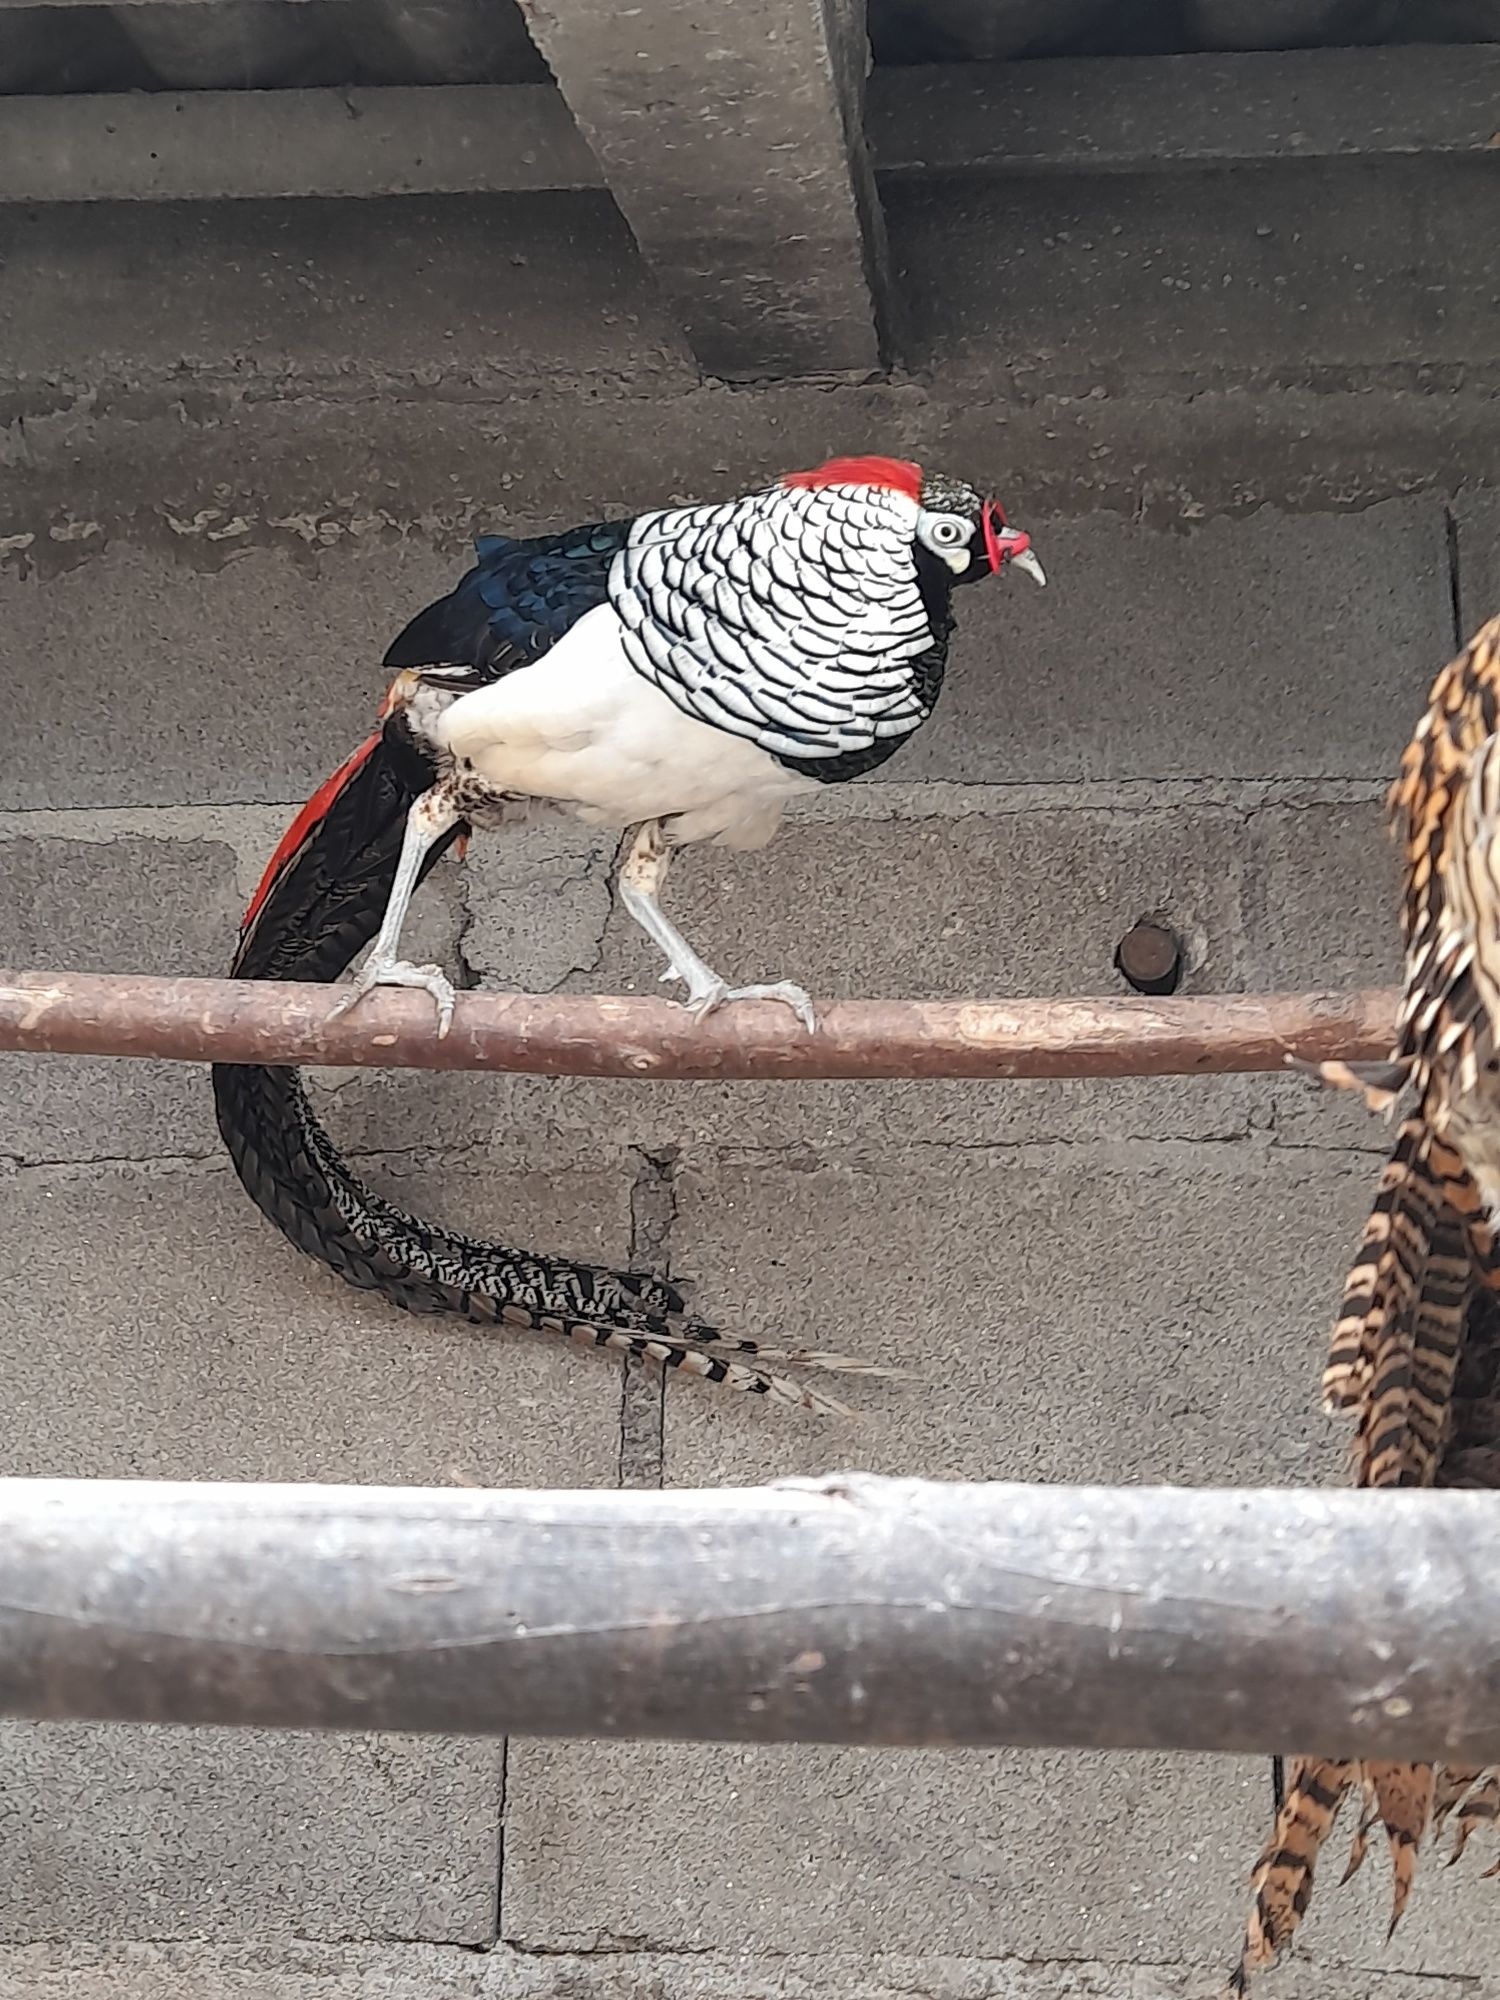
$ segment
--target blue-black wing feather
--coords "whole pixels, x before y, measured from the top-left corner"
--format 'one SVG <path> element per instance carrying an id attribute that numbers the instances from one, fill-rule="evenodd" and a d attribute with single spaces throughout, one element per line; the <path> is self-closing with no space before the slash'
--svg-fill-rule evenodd
<path id="1" fill-rule="evenodd" d="M 586 613 L 607 602 L 608 572 L 629 531 L 629 521 L 591 524 L 555 535 L 526 540 L 483 536 L 475 541 L 477 561 L 451 592 L 416 615 L 389 648 L 384 663 L 387 668 L 441 668 L 450 685 L 454 669 L 468 669 L 477 685 L 540 658 Z"/>

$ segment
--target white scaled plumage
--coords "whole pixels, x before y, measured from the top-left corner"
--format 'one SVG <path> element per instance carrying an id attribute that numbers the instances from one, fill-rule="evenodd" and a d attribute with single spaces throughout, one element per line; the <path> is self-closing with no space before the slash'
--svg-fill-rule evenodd
<path id="1" fill-rule="evenodd" d="M 625 652 L 633 668 L 685 712 L 781 757 L 818 759 L 866 749 L 877 739 L 907 735 L 928 713 L 909 665 L 934 643 L 912 556 L 919 504 L 901 492 L 880 486 L 833 485 L 809 489 L 778 487 L 730 503 L 659 511 L 639 516 L 610 574 L 610 598 L 623 623 Z"/>

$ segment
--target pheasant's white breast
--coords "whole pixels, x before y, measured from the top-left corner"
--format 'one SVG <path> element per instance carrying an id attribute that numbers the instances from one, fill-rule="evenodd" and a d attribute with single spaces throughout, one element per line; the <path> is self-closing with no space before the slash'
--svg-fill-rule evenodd
<path id="1" fill-rule="evenodd" d="M 787 770 L 753 742 L 691 717 L 633 670 L 625 657 L 619 618 L 608 604 L 586 615 L 543 659 L 455 700 L 435 722 L 434 739 L 499 795 L 552 800 L 589 824 L 622 827 L 649 819 L 671 818 L 680 841 L 712 840 L 736 848 L 756 848 L 770 841 L 789 797 L 818 788 L 815 781 Z"/>

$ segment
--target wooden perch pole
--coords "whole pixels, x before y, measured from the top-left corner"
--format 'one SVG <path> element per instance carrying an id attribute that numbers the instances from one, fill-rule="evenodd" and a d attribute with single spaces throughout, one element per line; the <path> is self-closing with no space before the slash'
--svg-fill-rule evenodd
<path id="1" fill-rule="evenodd" d="M 970 1485 L 840 1474 L 743 1490 L 550 1492 L 0 1480 L 0 1714 L 273 1727 L 857 1744 L 1017 1745 L 1422 1758 L 1482 1766 L 1500 1759 L 1500 1515 L 1493 1494 Z"/>
<path id="2" fill-rule="evenodd" d="M 238 1063 L 509 1071 L 539 1074 L 674 1079 L 1100 1078 L 1281 1070 L 1288 1058 L 1366 1060 L 1386 1056 L 1394 1033 L 1395 991 L 996 1001 L 876 1001 L 824 1003 L 810 1035 L 777 1003 L 736 1003 L 698 1022 L 672 1001 L 650 998 L 461 994 L 450 1035 L 438 1040 L 431 1000 L 419 993 L 382 988 L 340 1019 L 330 1019 L 338 989 L 316 985 L 0 971 L 0 1050 Z"/>

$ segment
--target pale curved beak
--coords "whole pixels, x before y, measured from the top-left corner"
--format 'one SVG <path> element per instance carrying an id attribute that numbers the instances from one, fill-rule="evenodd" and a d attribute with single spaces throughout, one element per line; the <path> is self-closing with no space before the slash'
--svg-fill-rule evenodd
<path id="1" fill-rule="evenodd" d="M 991 573 L 997 573 L 1006 561 L 1022 568 L 1040 587 L 1046 584 L 1045 572 L 1031 548 L 1029 535 L 1024 531 L 1011 528 L 1006 522 L 1003 509 L 997 501 L 989 499 L 982 504 L 981 519 L 985 550 Z"/>

